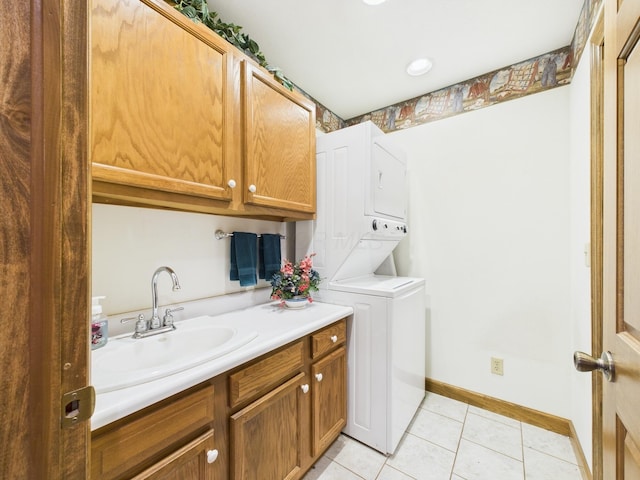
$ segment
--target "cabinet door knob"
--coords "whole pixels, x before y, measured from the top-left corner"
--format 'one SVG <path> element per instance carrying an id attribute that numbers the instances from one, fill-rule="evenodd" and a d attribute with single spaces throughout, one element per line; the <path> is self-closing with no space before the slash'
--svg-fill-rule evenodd
<path id="1" fill-rule="evenodd" d="M 309 390 L 309 386 L 308 384 L 304 384 L 299 387 L 302 389 L 303 393 L 307 394 Z"/>
<path id="2" fill-rule="evenodd" d="M 321 382 L 323 378 L 323 374 L 321 373 L 319 373 L 315 375 L 316 378 L 318 382 Z"/>
<path id="3" fill-rule="evenodd" d="M 231 188 L 235 188 L 236 184 L 235 180 L 234 179 L 230 179 L 227 184 Z"/>
<path id="4" fill-rule="evenodd" d="M 337 335 L 334 335 L 330 337 L 330 340 L 334 343 L 336 343 L 338 339 Z"/>
<path id="5" fill-rule="evenodd" d="M 218 457 L 219 452 L 218 451 L 217 449 L 212 449 L 214 450 L 208 450 L 207 453 L 207 462 L 210 464 L 215 462 Z"/>
<path id="6" fill-rule="evenodd" d="M 256 191 L 257 190 L 255 185 L 254 184 L 250 184 L 252 185 L 249 185 L 248 189 L 251 193 L 255 193 Z"/>

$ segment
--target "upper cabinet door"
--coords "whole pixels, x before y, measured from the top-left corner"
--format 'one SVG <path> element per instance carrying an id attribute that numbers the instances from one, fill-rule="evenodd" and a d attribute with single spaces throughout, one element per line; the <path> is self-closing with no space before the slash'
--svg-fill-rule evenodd
<path id="1" fill-rule="evenodd" d="M 169 20 L 152 0 L 133 1 L 93 0 L 91 18 L 91 90 L 91 155 L 93 179 L 120 188 L 124 186 L 230 201 L 233 193 L 228 185 L 234 146 L 232 136 L 225 126 L 233 123 L 233 62 L 230 45 L 223 41 L 205 41 Z"/>
<path id="2" fill-rule="evenodd" d="M 244 113 L 244 177 L 245 203 L 309 213 L 314 213 L 316 208 L 315 111 L 315 105 L 303 96 L 289 91 L 276 82 L 273 77 L 246 61 L 242 61 L 242 93 Z"/>

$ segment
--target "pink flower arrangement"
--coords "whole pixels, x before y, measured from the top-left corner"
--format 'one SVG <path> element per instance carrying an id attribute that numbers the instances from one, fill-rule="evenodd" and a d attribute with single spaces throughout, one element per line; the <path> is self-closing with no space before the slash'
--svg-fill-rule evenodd
<path id="1" fill-rule="evenodd" d="M 312 303 L 311 291 L 318 291 L 318 286 L 321 280 L 317 271 L 312 268 L 312 258 L 315 254 L 305 256 L 302 260 L 294 264 L 290 261 L 286 260 L 278 273 L 274 274 L 271 280 L 272 289 L 271 298 L 275 300 L 279 300 L 283 301 L 297 297 L 303 297 Z"/>

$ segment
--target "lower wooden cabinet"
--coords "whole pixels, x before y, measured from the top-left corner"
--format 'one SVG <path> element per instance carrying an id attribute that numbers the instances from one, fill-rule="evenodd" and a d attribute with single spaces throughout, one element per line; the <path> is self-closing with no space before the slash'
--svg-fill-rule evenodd
<path id="1" fill-rule="evenodd" d="M 204 432 L 210 430 L 214 419 L 214 388 L 210 385 L 205 385 L 191 391 L 180 394 L 92 432 L 91 451 L 91 480 L 106 480 L 128 478 L 153 467 L 163 465 L 171 458 L 181 452 L 187 455 L 183 448 Z M 142 478 L 166 478 L 162 476 Z"/>
<path id="2" fill-rule="evenodd" d="M 230 394 L 229 403 L 232 408 L 240 397 L 234 392 L 242 390 L 237 386 L 241 378 L 246 386 L 245 391 L 253 394 L 254 401 L 230 416 L 230 480 L 291 480 L 301 478 L 339 435 L 346 422 L 346 320 L 341 320 L 254 362 L 230 374 L 229 378 Z"/>
<path id="3" fill-rule="evenodd" d="M 312 373 L 311 379 L 312 407 L 311 417 L 312 421 L 312 455 L 316 457 L 323 453 L 337 437 L 346 424 L 347 405 L 346 400 L 346 350 L 344 346 L 333 353 L 313 364 L 311 369 Z"/>
<path id="4" fill-rule="evenodd" d="M 230 418 L 231 448 L 231 480 L 247 479 L 294 479 L 299 477 L 303 452 L 302 431 L 306 424 L 303 414 L 304 408 L 303 403 L 308 387 L 303 390 L 305 375 L 301 373 L 291 379 L 235 414 Z"/>
<path id="5" fill-rule="evenodd" d="M 218 480 L 296 480 L 302 477 L 338 436 L 346 422 L 346 320 L 343 319 L 209 380 L 204 383 L 92 432 L 91 479 Z"/>

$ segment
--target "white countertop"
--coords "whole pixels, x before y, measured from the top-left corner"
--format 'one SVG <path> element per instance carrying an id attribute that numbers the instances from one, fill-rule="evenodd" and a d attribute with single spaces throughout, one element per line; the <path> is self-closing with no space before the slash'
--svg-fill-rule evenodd
<path id="1" fill-rule="evenodd" d="M 221 325 L 252 329 L 258 331 L 258 336 L 247 344 L 232 352 L 208 362 L 157 380 L 97 395 L 94 414 L 91 418 L 91 429 L 94 430 L 227 371 L 272 350 L 354 313 L 351 307 L 315 302 L 300 310 L 281 308 L 277 302 L 268 303 L 211 317 L 211 321 Z M 176 322 L 176 326 L 180 329 L 180 322 Z M 108 343 L 104 348 L 110 348 Z"/>

